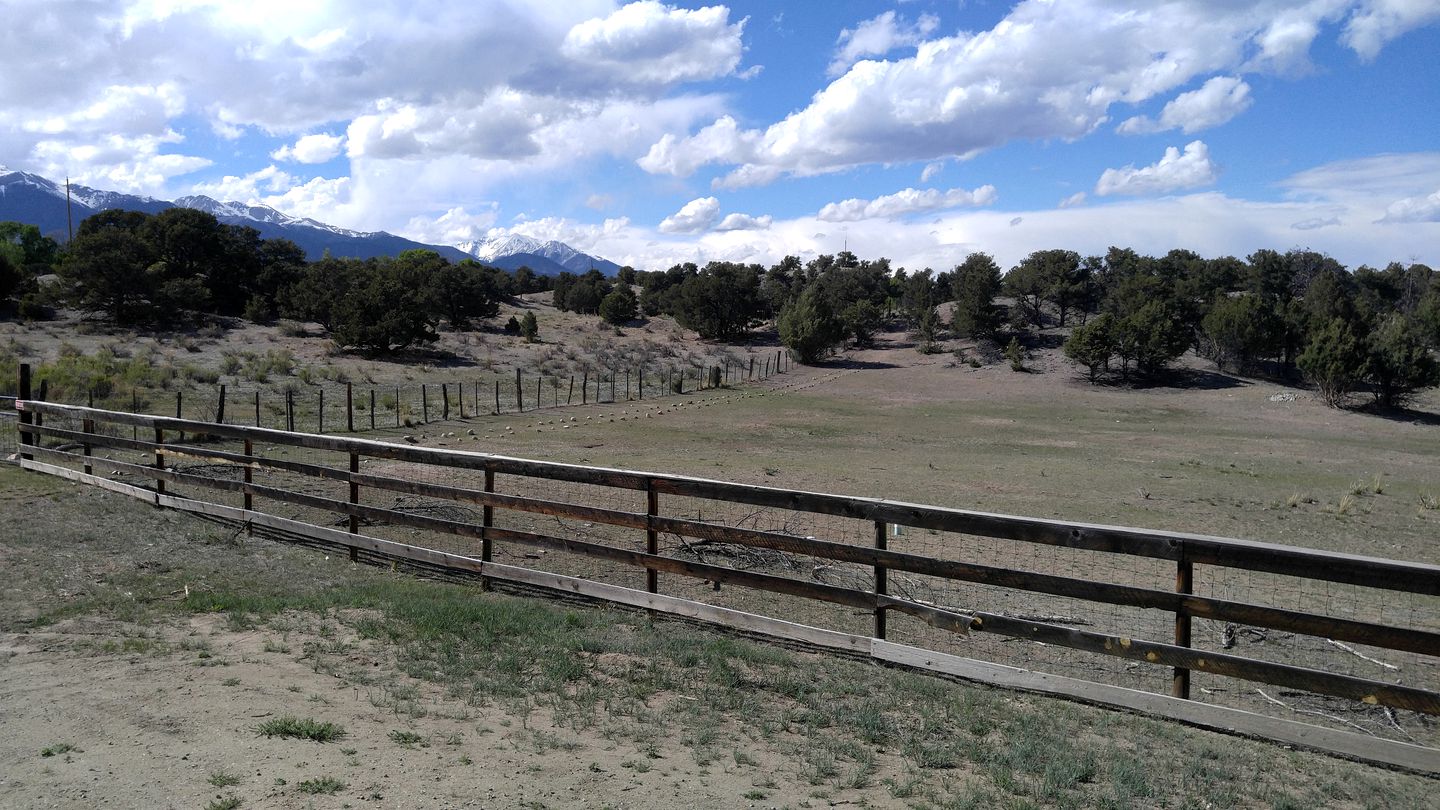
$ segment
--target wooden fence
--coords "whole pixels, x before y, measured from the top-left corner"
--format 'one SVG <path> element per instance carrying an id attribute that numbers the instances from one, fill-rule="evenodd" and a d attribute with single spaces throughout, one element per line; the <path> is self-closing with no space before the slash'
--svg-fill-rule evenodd
<path id="1" fill-rule="evenodd" d="M 109 411 L 29 400 L 23 380 L 18 409 L 22 467 L 131 494 L 155 503 L 347 546 L 353 559 L 372 554 L 618 602 L 917 666 L 1156 712 L 1208 726 L 1245 731 L 1422 771 L 1440 772 L 1440 749 L 1364 737 L 1192 702 L 1192 673 L 1343 699 L 1386 712 L 1440 716 L 1440 566 L 1207 536 L 1066 522 L 373 441 Z M 917 620 L 964 653 L 970 640 L 992 635 L 1170 672 L 1168 697 L 986 664 L 940 650 L 889 641 L 896 615 Z M 1170 566 L 1173 589 L 1025 569 L 993 560 L 899 551 L 900 539 L 923 532 L 1001 540 L 1041 548 L 1093 553 L 1095 558 Z M 984 586 L 1027 600 L 1054 597 L 1169 616 L 1174 635 L 1146 638 L 1134 627 L 1094 630 L 1007 610 L 961 609 L 890 588 L 899 576 Z M 1242 629 L 1315 637 L 1370 662 L 1383 650 L 1405 656 L 1405 672 L 1387 679 L 1192 645 L 1192 622 L 1202 618 Z M 1199 571 L 1277 577 L 1362 594 L 1332 612 L 1201 595 L 1193 588 Z M 786 530 L 800 521 L 831 519 L 868 527 L 869 542 Z M 724 585 L 794 598 L 781 607 L 743 598 L 724 607 L 702 601 Z M 846 610 L 828 628 L 804 606 L 829 604 Z M 786 517 L 760 529 L 754 516 L 762 510 Z M 685 597 L 661 594 L 661 575 L 669 576 Z M 745 520 L 723 517 L 732 506 L 747 510 Z M 863 628 L 850 619 L 858 610 L 869 616 Z M 850 579 L 819 576 L 842 568 Z M 756 565 L 761 557 L 784 565 Z"/>

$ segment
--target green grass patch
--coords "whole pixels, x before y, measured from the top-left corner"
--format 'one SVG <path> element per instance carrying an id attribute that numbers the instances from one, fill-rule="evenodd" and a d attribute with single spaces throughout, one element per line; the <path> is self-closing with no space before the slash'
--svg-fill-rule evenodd
<path id="1" fill-rule="evenodd" d="M 273 737 L 306 739 L 322 743 L 342 739 L 346 733 L 343 727 L 333 723 L 317 721 L 309 718 L 299 718 L 287 715 L 265 721 L 257 727 L 257 733 L 268 738 Z"/>
<path id="2" fill-rule="evenodd" d="M 333 795 L 344 789 L 346 784 L 332 777 L 325 776 L 314 779 L 303 780 L 296 785 L 297 790 L 303 793 L 321 795 Z"/>

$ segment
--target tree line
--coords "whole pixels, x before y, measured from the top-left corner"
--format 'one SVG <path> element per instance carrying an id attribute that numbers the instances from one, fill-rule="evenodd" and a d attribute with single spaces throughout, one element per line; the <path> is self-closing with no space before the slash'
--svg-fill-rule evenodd
<path id="1" fill-rule="evenodd" d="M 42 317 L 47 305 L 63 304 L 128 325 L 177 325 L 207 312 L 265 323 L 280 317 L 321 323 L 342 348 L 385 354 L 432 341 L 441 322 L 459 330 L 498 314 L 500 302 L 519 294 L 550 290 L 556 309 L 597 316 L 614 325 L 663 314 L 707 340 L 733 341 L 771 323 L 797 360 L 814 363 L 844 345 L 867 346 L 886 324 L 910 328 L 921 351 L 935 351 L 943 334 L 1009 347 L 1013 366 L 1041 329 L 1068 329 L 1063 350 L 1094 383 L 1155 379 L 1190 349 L 1229 372 L 1303 376 L 1336 406 L 1362 386 L 1382 405 L 1393 406 L 1440 380 L 1432 352 L 1440 343 L 1440 280 L 1424 264 L 1348 268 L 1318 252 L 1260 250 L 1245 258 L 1206 258 L 1184 249 L 1153 257 L 1119 246 L 1092 257 L 1061 249 L 1034 251 L 1006 272 L 986 253 L 973 253 L 948 271 L 892 269 L 888 259 L 862 260 L 848 250 L 807 260 L 791 255 L 768 267 L 755 263 L 683 263 L 648 273 L 625 266 L 613 279 L 596 270 L 544 278 L 523 267 L 512 274 L 468 259 L 457 264 L 425 249 L 369 260 L 327 257 L 312 262 L 288 239 L 265 240 L 252 228 L 222 224 L 206 212 L 177 208 L 154 215 L 125 211 L 104 211 L 82 222 L 75 240 L 63 248 L 31 226 L 0 222 L 0 300 L 14 295 L 22 317 Z M 533 312 L 504 326 L 533 340 L 539 331 Z"/>

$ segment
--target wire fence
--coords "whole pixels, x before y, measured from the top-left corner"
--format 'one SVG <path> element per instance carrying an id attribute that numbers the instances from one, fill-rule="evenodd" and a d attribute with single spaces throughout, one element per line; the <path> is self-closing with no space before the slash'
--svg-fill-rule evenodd
<path id="1" fill-rule="evenodd" d="M 764 380 L 789 370 L 791 360 L 778 350 L 742 359 L 726 357 L 712 364 L 587 369 L 564 375 L 525 372 L 455 375 L 447 379 L 391 384 L 286 381 L 277 385 L 234 383 L 156 389 L 106 381 L 87 390 L 50 391 L 42 376 L 33 394 L 38 400 L 212 423 L 240 425 L 323 434 L 394 430 L 440 422 L 571 407 L 657 399 Z M 0 397 L 0 448 L 13 454 L 16 443 L 13 396 Z"/>

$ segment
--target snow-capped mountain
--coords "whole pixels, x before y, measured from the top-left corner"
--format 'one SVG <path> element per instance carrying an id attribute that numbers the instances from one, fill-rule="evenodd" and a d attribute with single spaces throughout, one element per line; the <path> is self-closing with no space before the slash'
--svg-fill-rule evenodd
<path id="1" fill-rule="evenodd" d="M 559 241 L 543 241 L 520 234 L 508 235 L 460 243 L 457 248 L 484 263 L 512 270 L 524 265 L 542 275 L 556 275 L 563 271 L 582 274 L 594 268 L 607 275 L 614 275 L 621 268 L 613 262 L 581 252 Z"/>
<path id="2" fill-rule="evenodd" d="M 313 261 L 328 252 L 333 256 L 366 258 L 396 254 L 409 249 L 432 249 L 454 262 L 469 258 L 510 270 L 526 265 L 540 275 L 554 275 L 566 271 L 582 274 L 593 267 L 613 276 L 619 265 L 578 251 L 558 241 L 543 242 L 520 234 L 472 242 L 455 247 L 424 244 L 381 231 L 365 232 L 349 230 L 310 219 L 291 216 L 269 206 L 219 201 L 203 195 L 185 196 L 173 202 L 71 184 L 70 203 L 75 228 L 86 218 L 102 210 L 123 209 L 155 214 L 175 206 L 205 211 L 226 224 L 253 227 L 265 239 L 286 238 L 298 244 Z M 35 174 L 10 170 L 0 165 L 0 221 L 17 221 L 38 226 L 43 233 L 64 241 L 68 232 L 65 186 Z"/>

